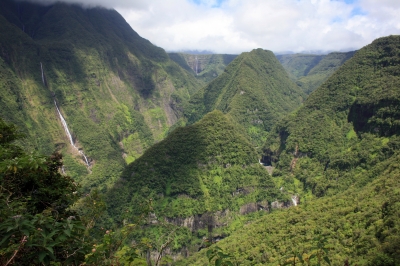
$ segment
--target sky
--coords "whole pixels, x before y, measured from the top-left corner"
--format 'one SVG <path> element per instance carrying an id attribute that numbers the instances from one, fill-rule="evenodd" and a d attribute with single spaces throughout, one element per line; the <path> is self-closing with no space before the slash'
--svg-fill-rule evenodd
<path id="1" fill-rule="evenodd" d="M 79 2 L 87 6 L 95 6 L 99 5 L 117 10 L 138 34 L 168 51 L 203 50 L 219 53 L 237 54 L 257 48 L 271 50 L 276 53 L 299 52 L 316 52 L 347 51 L 359 49 L 380 37 L 400 34 L 400 0 L 63 0 L 63 2 Z M 31 1 L 47 3 L 54 0 L 33 0 Z"/>

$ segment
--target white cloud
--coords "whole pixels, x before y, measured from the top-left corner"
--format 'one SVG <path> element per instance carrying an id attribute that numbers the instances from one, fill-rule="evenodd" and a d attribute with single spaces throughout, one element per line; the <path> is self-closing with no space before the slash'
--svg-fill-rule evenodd
<path id="1" fill-rule="evenodd" d="M 397 17 L 400 12 L 400 0 L 357 0 L 353 1 L 335 0 L 188 0 L 80 0 L 62 0 L 66 2 L 80 2 L 90 6 L 99 5 L 115 9 L 120 12 L 136 32 L 153 43 L 167 50 L 211 50 L 218 53 L 238 53 L 256 48 L 262 48 L 276 51 L 291 51 L 298 52 L 308 50 L 317 50 L 324 51 L 357 49 L 371 42 L 376 38 L 393 34 L 400 34 L 400 22 Z M 53 0 L 32 0 L 35 1 L 48 2 Z"/>

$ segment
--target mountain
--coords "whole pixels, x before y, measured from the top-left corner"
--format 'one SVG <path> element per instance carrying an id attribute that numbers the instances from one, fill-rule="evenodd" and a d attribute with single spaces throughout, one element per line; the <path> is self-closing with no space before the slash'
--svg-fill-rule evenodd
<path id="1" fill-rule="evenodd" d="M 250 142 L 243 136 L 229 116 L 216 110 L 207 114 L 198 122 L 188 126 L 177 128 L 162 141 L 152 146 L 139 158 L 128 166 L 113 188 L 107 193 L 106 200 L 108 208 L 108 215 L 113 219 L 108 219 L 119 225 L 133 222 L 136 216 L 140 216 L 149 199 L 153 213 L 147 227 L 136 237 L 140 239 L 145 238 L 156 243 L 165 222 L 158 222 L 154 219 L 169 222 L 169 231 L 175 234 L 174 243 L 167 254 L 180 257 L 196 252 L 205 245 L 204 238 L 211 240 L 215 237 L 226 237 L 231 229 L 226 227 L 246 214 L 253 213 L 261 209 L 269 209 L 272 201 L 290 202 L 290 196 L 278 190 L 267 170 L 259 164 L 258 155 Z"/>
<path id="2" fill-rule="evenodd" d="M 147 198 L 152 198 L 154 207 L 158 214 L 169 217 L 187 217 L 198 214 L 223 210 L 228 208 L 232 211 L 238 211 L 242 205 L 247 203 L 273 199 L 279 194 L 274 185 L 269 174 L 258 162 L 258 155 L 250 143 L 237 128 L 230 117 L 217 110 L 207 114 L 201 120 L 194 124 L 176 129 L 162 141 L 152 146 L 139 158 L 128 166 L 119 180 L 109 194 L 108 201 L 110 216 L 115 217 L 117 221 L 122 221 L 121 216 L 126 209 L 133 211 Z"/>
<path id="3" fill-rule="evenodd" d="M 278 59 L 287 71 L 289 75 L 306 94 L 309 94 L 320 86 L 325 81 L 345 62 L 354 55 L 355 52 L 348 52 L 344 53 L 340 52 L 334 52 L 326 55 L 297 54 L 281 55 L 277 55 Z"/>
<path id="4" fill-rule="evenodd" d="M 168 53 L 170 59 L 177 63 L 183 68 L 187 70 L 193 74 L 198 80 L 203 81 L 205 85 L 221 74 L 229 63 L 237 57 L 237 55 L 223 54 L 196 54 L 174 53 Z"/>
<path id="5" fill-rule="evenodd" d="M 312 93 L 302 107 L 293 115 L 280 123 L 272 132 L 265 146 L 265 159 L 275 162 L 281 171 L 293 173 L 295 177 L 303 183 L 305 189 L 312 190 L 315 195 L 323 195 L 347 188 L 350 183 L 366 181 L 363 173 L 363 169 L 375 164 L 386 157 L 385 152 L 395 143 L 398 132 L 398 113 L 397 103 L 400 93 L 398 87 L 400 80 L 399 76 L 398 36 L 391 36 L 384 38 L 378 39 L 371 44 L 361 49 L 326 81 L 322 86 Z M 301 169 L 307 168 L 307 173 Z"/>
<path id="6" fill-rule="evenodd" d="M 301 260 L 313 264 L 330 261 L 332 265 L 397 265 L 400 258 L 398 231 L 400 227 L 398 203 L 400 188 L 398 180 L 400 152 L 399 122 L 400 72 L 400 36 L 389 36 L 377 40 L 356 52 L 353 57 L 341 66 L 331 77 L 309 96 L 301 108 L 278 123 L 271 131 L 267 139 L 263 161 L 276 167 L 273 173 L 273 180 L 286 192 L 299 194 L 301 205 L 289 209 L 273 212 L 239 230 L 217 244 L 227 253 L 231 255 L 231 260 L 241 265 L 269 264 L 267 265 L 301 264 Z M 185 261 L 180 265 L 204 265 L 207 261 L 205 250 Z"/>
<path id="7" fill-rule="evenodd" d="M 187 114 L 190 123 L 197 121 L 205 114 L 213 110 L 219 110 L 230 115 L 237 123 L 243 126 L 255 144 L 262 143 L 266 132 L 270 130 L 273 124 L 275 123 L 286 114 L 292 111 L 300 105 L 303 99 L 304 95 L 294 82 L 290 80 L 284 69 L 271 51 L 257 49 L 250 52 L 243 53 L 237 57 L 228 65 L 223 73 L 195 94 L 190 100 L 191 106 Z"/>
<path id="8" fill-rule="evenodd" d="M 139 36 L 116 11 L 102 8 L 83 8 L 79 6 L 60 3 L 44 6 L 26 2 L 17 2 L 5 0 L 0 2 L 0 99 L 1 103 L 0 116 L 18 125 L 29 136 L 24 144 L 48 154 L 56 149 L 62 152 L 64 156 L 65 171 L 80 182 L 86 188 L 113 182 L 119 175 L 125 165 L 139 157 L 147 147 L 164 138 L 169 129 L 183 114 L 182 106 L 201 85 L 194 77 L 171 60 L 165 51 Z M 63 122 L 68 126 L 69 133 L 67 135 Z"/>

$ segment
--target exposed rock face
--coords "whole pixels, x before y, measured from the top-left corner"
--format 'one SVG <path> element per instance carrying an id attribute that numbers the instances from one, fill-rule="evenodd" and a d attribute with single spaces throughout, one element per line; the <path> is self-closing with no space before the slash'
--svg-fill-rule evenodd
<path id="1" fill-rule="evenodd" d="M 242 206 L 239 211 L 240 214 L 243 215 L 258 211 L 262 210 L 265 211 L 269 211 L 268 201 L 263 201 L 261 202 L 253 203 L 249 203 L 245 205 Z"/>
<path id="2" fill-rule="evenodd" d="M 227 209 L 228 210 L 218 211 L 214 213 L 208 213 L 196 215 L 184 218 L 179 217 L 173 218 L 166 218 L 167 222 L 174 224 L 178 226 L 188 227 L 192 232 L 196 231 L 200 229 L 204 229 L 210 226 L 213 228 L 217 228 L 226 225 L 226 221 L 229 217 L 231 212 Z M 240 207 L 239 214 L 243 215 L 262 210 L 268 212 L 270 209 L 268 201 L 261 201 L 263 202 L 249 203 L 244 205 Z"/>
<path id="3" fill-rule="evenodd" d="M 218 227 L 224 226 L 225 225 L 221 220 L 229 214 L 229 210 L 225 210 L 223 211 L 219 211 L 215 213 L 212 214 L 208 213 L 196 215 L 184 218 L 179 217 L 173 218 L 166 218 L 167 221 L 178 226 L 181 226 L 189 228 L 192 232 L 196 231 L 200 229 L 204 229 L 210 226 L 213 228 Z"/>

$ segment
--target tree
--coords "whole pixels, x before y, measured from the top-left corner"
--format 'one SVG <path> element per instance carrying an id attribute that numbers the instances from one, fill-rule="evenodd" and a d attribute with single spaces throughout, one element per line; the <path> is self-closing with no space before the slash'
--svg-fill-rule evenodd
<path id="1" fill-rule="evenodd" d="M 0 234 L 2 236 L 0 244 L 0 265 L 7 265 L 16 264 L 20 265 L 47 264 L 51 261 L 66 264 L 76 264 L 84 259 L 84 254 L 88 252 L 88 244 L 84 242 L 82 236 L 85 229 L 78 215 L 68 208 L 78 199 L 78 186 L 71 178 L 60 173 L 60 169 L 62 165 L 62 155 L 54 152 L 51 156 L 45 156 L 34 153 L 27 153 L 14 142 L 24 136 L 16 130 L 16 126 L 6 123 L 0 118 Z"/>

